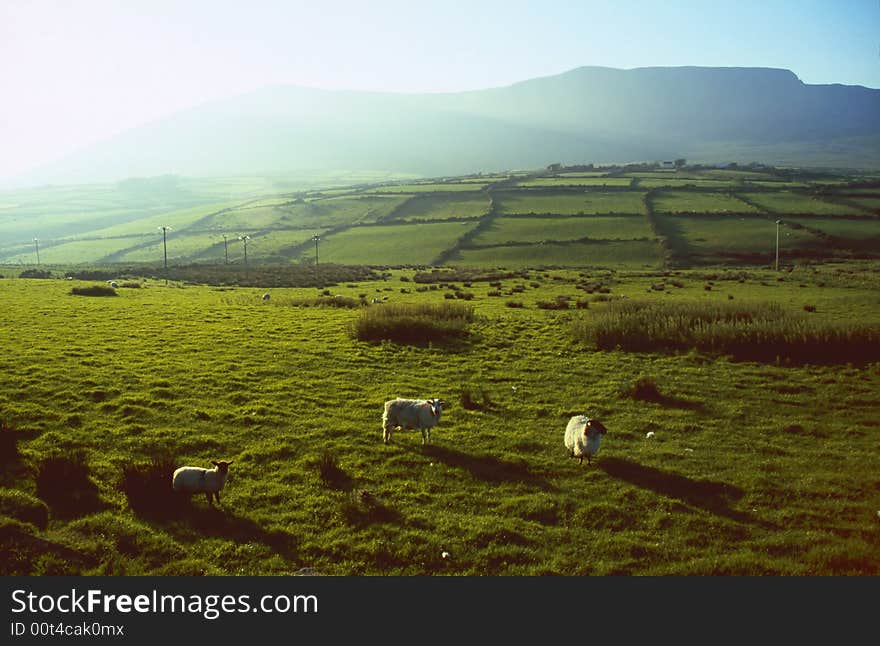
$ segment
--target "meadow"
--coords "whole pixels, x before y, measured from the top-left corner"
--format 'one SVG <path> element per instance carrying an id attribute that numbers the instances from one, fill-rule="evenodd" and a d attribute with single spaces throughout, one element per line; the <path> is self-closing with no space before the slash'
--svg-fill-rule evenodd
<path id="1" fill-rule="evenodd" d="M 0 351 L 0 574 L 289 575 L 304 572 L 335 575 L 880 575 L 880 450 L 880 286 L 876 175 L 762 167 L 659 170 L 639 165 L 598 170 L 564 169 L 433 179 L 350 173 L 294 178 L 149 178 L 117 186 L 25 189 L 0 193 L 0 289 L 5 325 Z M 417 432 L 399 431 L 391 445 L 382 444 L 382 403 L 393 397 L 442 398 L 450 403 L 426 447 Z M 175 467 L 233 460 L 220 505 L 179 497 L 169 489 Z M 576 413 L 597 416 L 609 430 L 592 465 L 578 466 L 562 446 L 566 421 Z M 164 271 L 161 225 L 168 225 L 169 269 Z M 776 220 L 780 219 L 780 268 L 774 269 Z M 250 235 L 245 265 L 241 235 Z M 592 185 L 608 178 L 621 186 Z"/>
<path id="2" fill-rule="evenodd" d="M 763 358 L 757 361 L 688 347 L 602 350 L 578 335 L 579 326 L 600 320 L 621 301 L 645 302 L 697 311 L 706 307 L 761 313 L 771 300 L 784 317 L 805 317 L 819 330 L 838 321 L 863 321 L 875 331 L 880 307 L 876 264 L 846 263 L 789 267 L 785 270 L 530 270 L 496 280 L 462 281 L 468 274 L 442 270 L 416 284 L 414 270 L 391 270 L 378 279 L 344 283 L 325 289 L 272 289 L 268 302 L 259 290 L 134 279 L 110 298 L 72 294 L 95 283 L 74 280 L 9 278 L 0 280 L 7 325 L 17 333 L 4 336 L 0 364 L 8 377 L 0 387 L 2 470 L 0 494 L 0 563 L 4 574 L 294 574 L 304 568 L 335 575 L 678 575 L 701 574 L 877 575 L 880 570 L 877 512 L 880 507 L 880 453 L 877 448 L 880 366 L 871 355 L 848 363 Z M 359 340 L 354 332 L 361 317 L 393 304 L 441 308 L 460 301 L 468 293 L 467 336 L 429 343 Z M 443 398 L 450 404 L 427 447 L 416 432 L 399 432 L 390 446 L 381 442 L 382 402 L 395 396 Z M 202 496 L 184 502 L 168 491 L 172 467 L 233 459 L 221 504 L 210 509 Z M 561 441 L 568 417 L 582 412 L 599 417 L 610 430 L 592 467 L 569 459 Z M 353 301 L 388 298 L 379 305 L 329 307 L 337 295 Z M 544 309 L 545 302 L 565 303 L 565 308 Z"/>

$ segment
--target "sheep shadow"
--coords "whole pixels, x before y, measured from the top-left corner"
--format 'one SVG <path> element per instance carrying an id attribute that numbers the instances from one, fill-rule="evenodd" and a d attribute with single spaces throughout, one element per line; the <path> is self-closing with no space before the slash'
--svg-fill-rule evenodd
<path id="1" fill-rule="evenodd" d="M 295 558 L 298 545 L 296 538 L 286 532 L 267 530 L 255 521 L 225 509 L 211 506 L 199 506 L 194 503 L 183 501 L 178 508 L 175 516 L 161 521 L 153 519 L 154 523 L 161 525 L 167 532 L 183 542 L 192 542 L 207 537 L 225 538 L 240 544 L 251 542 L 261 543 L 268 546 L 275 552 L 287 559 Z"/>
<path id="2" fill-rule="evenodd" d="M 692 479 L 682 475 L 639 464 L 630 460 L 612 457 L 607 457 L 598 462 L 598 467 L 610 476 L 617 478 L 639 487 L 650 490 L 667 497 L 681 500 L 693 506 L 734 521 L 753 524 L 761 524 L 749 514 L 730 508 L 731 503 L 741 499 L 744 494 L 742 489 L 726 483 Z"/>
<path id="3" fill-rule="evenodd" d="M 453 449 L 435 445 L 420 445 L 424 454 L 445 464 L 452 467 L 466 469 L 475 479 L 495 483 L 512 483 L 523 484 L 546 491 L 554 490 L 553 486 L 540 476 L 530 472 L 528 464 L 524 461 L 512 462 L 486 455 L 472 455 Z"/>

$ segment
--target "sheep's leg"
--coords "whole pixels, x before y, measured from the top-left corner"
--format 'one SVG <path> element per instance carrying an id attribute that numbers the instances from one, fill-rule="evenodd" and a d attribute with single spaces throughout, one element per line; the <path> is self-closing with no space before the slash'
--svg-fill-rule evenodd
<path id="1" fill-rule="evenodd" d="M 212 506 L 213 506 L 212 495 L 212 493 L 210 492 L 206 492 L 206 494 L 205 494 L 209 505 Z"/>
<path id="2" fill-rule="evenodd" d="M 583 458 L 582 454 L 580 457 L 579 455 L 579 465 L 582 465 Z"/>

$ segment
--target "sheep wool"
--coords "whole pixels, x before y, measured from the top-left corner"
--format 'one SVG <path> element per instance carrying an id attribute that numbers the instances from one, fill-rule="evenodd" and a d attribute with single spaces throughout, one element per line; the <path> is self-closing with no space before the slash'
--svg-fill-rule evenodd
<path id="1" fill-rule="evenodd" d="M 581 415 L 571 417 L 566 428 L 564 439 L 564 444 L 569 450 L 571 457 L 577 457 L 581 465 L 584 457 L 588 459 L 588 465 L 591 464 L 591 458 L 597 454 L 601 445 L 602 438 L 607 431 L 606 427 L 598 420 Z"/>
<path id="2" fill-rule="evenodd" d="M 398 427 L 402 429 L 419 429 L 422 435 L 422 445 L 430 442 L 431 428 L 440 422 L 442 412 L 446 406 L 446 402 L 440 399 L 419 400 L 398 398 L 385 402 L 383 417 L 383 441 L 387 444 L 391 442 L 393 430 Z"/>
<path id="3" fill-rule="evenodd" d="M 216 497 L 217 503 L 221 503 L 219 493 L 225 484 L 228 477 L 228 468 L 232 461 L 212 461 L 214 469 L 207 469 L 199 467 L 189 466 L 179 467 L 173 474 L 172 483 L 173 491 L 189 495 L 197 493 L 205 493 L 209 504 L 213 504 L 212 499 Z"/>

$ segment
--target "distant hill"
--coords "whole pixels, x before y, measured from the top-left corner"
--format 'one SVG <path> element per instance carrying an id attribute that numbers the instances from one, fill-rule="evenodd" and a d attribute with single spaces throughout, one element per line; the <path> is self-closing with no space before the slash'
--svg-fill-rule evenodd
<path id="1" fill-rule="evenodd" d="M 728 161 L 880 169 L 880 90 L 857 86 L 804 84 L 789 70 L 758 68 L 708 68 L 694 67 L 621 69 L 582 67 L 559 75 L 529 80 L 507 87 L 457 93 L 412 94 L 329 91 L 281 85 L 191 109 L 126 132 L 30 174 L 28 180 L 42 182 L 88 182 L 173 173 L 192 176 L 232 176 L 278 174 L 304 170 L 360 169 L 416 173 L 432 176 L 542 167 L 550 163 L 612 163 L 685 157 L 690 161 Z"/>

